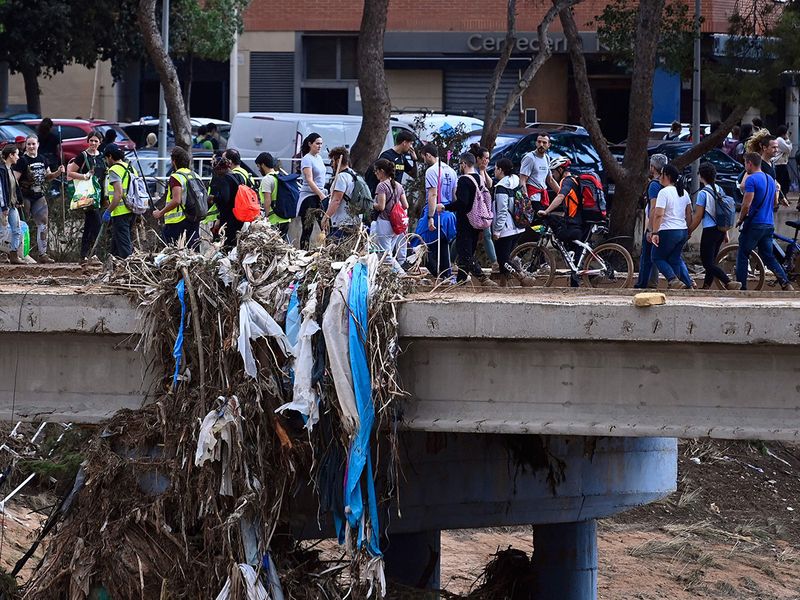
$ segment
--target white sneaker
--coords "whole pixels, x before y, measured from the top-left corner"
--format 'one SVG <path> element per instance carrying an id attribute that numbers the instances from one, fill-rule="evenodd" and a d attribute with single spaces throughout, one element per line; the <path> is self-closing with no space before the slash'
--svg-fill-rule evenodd
<path id="1" fill-rule="evenodd" d="M 26 264 L 38 264 L 36 260 L 31 257 L 30 255 L 27 255 L 22 258 L 22 261 Z"/>

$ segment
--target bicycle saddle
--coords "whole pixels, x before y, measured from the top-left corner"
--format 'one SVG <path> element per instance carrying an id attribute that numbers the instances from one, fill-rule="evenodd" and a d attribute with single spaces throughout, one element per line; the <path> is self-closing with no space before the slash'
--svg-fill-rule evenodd
<path id="1" fill-rule="evenodd" d="M 790 227 L 797 229 L 800 229 L 800 221 L 786 221 L 785 224 Z"/>

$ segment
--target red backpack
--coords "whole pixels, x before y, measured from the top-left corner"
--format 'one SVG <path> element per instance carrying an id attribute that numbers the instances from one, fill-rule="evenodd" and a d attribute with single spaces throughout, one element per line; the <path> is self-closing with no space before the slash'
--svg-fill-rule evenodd
<path id="1" fill-rule="evenodd" d="M 583 173 L 574 178 L 578 185 L 581 216 L 584 220 L 597 221 L 605 219 L 606 215 L 606 202 L 602 183 L 596 174 L 592 173 Z"/>
<path id="2" fill-rule="evenodd" d="M 394 233 L 399 235 L 407 232 L 409 220 L 407 212 L 398 198 L 396 198 L 398 184 L 394 183 L 394 188 L 392 192 L 394 203 L 388 215 L 391 226 Z"/>
<path id="3" fill-rule="evenodd" d="M 252 222 L 261 215 L 261 207 L 257 192 L 250 187 L 244 184 L 239 184 L 235 198 L 233 212 L 235 218 L 242 222 Z"/>

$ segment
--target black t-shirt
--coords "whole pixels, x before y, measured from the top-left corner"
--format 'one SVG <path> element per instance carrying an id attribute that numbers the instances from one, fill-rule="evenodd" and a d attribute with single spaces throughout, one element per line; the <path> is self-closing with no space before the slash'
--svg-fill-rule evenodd
<path id="1" fill-rule="evenodd" d="M 47 160 L 40 154 L 35 157 L 31 157 L 24 153 L 13 167 L 13 170 L 21 174 L 19 181 L 21 190 L 23 197 L 29 200 L 36 200 L 44 196 L 48 166 Z"/>
<path id="2" fill-rule="evenodd" d="M 72 161 L 78 168 L 78 172 L 83 174 L 92 172 L 99 182 L 103 183 L 103 178 L 107 169 L 105 162 L 101 154 L 94 155 L 94 156 L 85 151 L 83 151 L 76 156 Z"/>
<path id="3" fill-rule="evenodd" d="M 211 180 L 210 187 L 210 194 L 213 198 L 214 203 L 218 208 L 221 222 L 228 223 L 234 221 L 238 221 L 233 214 L 233 210 L 235 199 L 239 184 L 239 181 L 235 173 L 227 172 L 223 174 L 214 174 Z"/>
<path id="4" fill-rule="evenodd" d="M 777 179 L 775 169 L 771 162 L 766 160 L 762 160 L 761 169 L 764 173 L 770 176 L 774 179 Z"/>
<path id="5" fill-rule="evenodd" d="M 403 175 L 406 173 L 413 178 L 416 174 L 416 163 L 411 159 L 409 154 L 401 154 L 394 150 L 394 148 L 390 148 L 382 153 L 379 158 L 386 159 L 395 164 L 394 180 L 402 184 Z M 374 196 L 378 183 L 377 177 L 374 173 L 374 163 L 366 173 L 365 180 Z"/>
<path id="6" fill-rule="evenodd" d="M 58 167 L 59 143 L 58 138 L 52 131 L 45 136 L 39 139 L 39 155 L 45 157 L 48 163 L 48 165 L 53 171 Z"/>

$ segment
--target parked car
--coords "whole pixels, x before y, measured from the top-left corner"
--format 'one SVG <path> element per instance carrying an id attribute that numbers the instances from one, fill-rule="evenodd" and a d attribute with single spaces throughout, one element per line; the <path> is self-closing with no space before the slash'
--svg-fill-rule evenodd
<path id="1" fill-rule="evenodd" d="M 136 143 L 137 148 L 142 148 L 146 146 L 146 138 L 149 133 L 158 134 L 159 119 L 150 117 L 146 117 L 135 122 L 123 124 L 121 126 L 129 137 Z M 227 121 L 217 119 L 196 117 L 198 118 L 190 118 L 193 139 L 197 134 L 198 130 L 201 125 L 207 125 L 211 123 L 217 124 L 217 129 L 220 136 L 220 148 L 225 150 L 230 132 L 231 124 Z M 167 120 L 167 144 L 169 148 L 175 146 L 174 135 L 169 120 Z"/>
<path id="2" fill-rule="evenodd" d="M 61 142 L 63 157 L 65 164 L 88 147 L 86 138 L 91 131 L 98 131 L 102 137 L 109 130 L 114 130 L 116 137 L 115 143 L 125 150 L 131 150 L 135 147 L 134 143 L 127 135 L 118 124 L 100 120 L 62 119 L 53 119 L 54 126 L 53 131 L 56 135 L 61 137 Z M 24 122 L 35 129 L 42 119 L 25 120 Z"/>
<path id="3" fill-rule="evenodd" d="M 736 200 L 738 208 L 741 203 L 741 194 L 738 190 L 737 183 L 738 178 L 744 169 L 740 163 L 726 154 L 717 147 L 705 153 L 701 158 L 701 162 L 711 162 L 717 170 L 717 182 L 725 192 Z M 664 154 L 671 161 L 691 149 L 692 144 L 688 142 L 676 142 L 653 141 L 648 145 L 648 156 L 659 153 Z M 620 163 L 625 153 L 625 144 L 617 144 L 609 148 Z M 681 171 L 687 184 L 691 189 L 691 164 Z M 614 194 L 614 183 L 609 183 L 609 196 Z M 648 168 L 644 164 L 642 168 Z"/>
<path id="4" fill-rule="evenodd" d="M 0 149 L 9 143 L 14 143 L 19 138 L 24 138 L 35 132 L 32 128 L 25 124 L 14 120 L 5 120 L 0 122 Z"/>
<path id="5" fill-rule="evenodd" d="M 358 135 L 362 120 L 362 116 L 295 113 L 238 113 L 232 125 L 228 146 L 238 149 L 244 162 L 255 169 L 254 159 L 260 152 L 269 152 L 280 162 L 283 169 L 290 172 L 299 168 L 299 163 L 302 140 L 310 133 L 315 132 L 320 134 L 323 140 L 322 158 L 327 162 L 329 149 L 339 146 L 351 147 Z M 381 151 L 391 148 L 394 144 L 394 136 L 402 129 L 414 132 L 407 124 L 392 120 Z"/>
<path id="6" fill-rule="evenodd" d="M 589 134 L 583 127 L 564 124 L 549 124 L 545 127 L 501 130 L 502 136 L 519 134 L 521 137 L 515 142 L 493 152 L 488 169 L 493 174 L 494 166 L 500 158 L 507 158 L 511 160 L 516 170 L 520 168 L 522 157 L 527 153 L 535 149 L 538 136 L 545 133 L 549 136 L 551 144 L 549 150 L 549 157 L 562 156 L 569 158 L 572 163 L 570 169 L 572 173 L 582 173 L 595 172 L 605 183 L 605 171 L 599 156 L 591 141 Z"/>
<path id="7" fill-rule="evenodd" d="M 650 129 L 649 138 L 651 140 L 658 141 L 656 140 L 664 141 L 664 136 L 671 132 L 671 123 L 655 123 L 653 127 Z M 676 141 L 691 141 L 691 123 L 681 123 L 681 133 Z M 701 137 L 710 131 L 710 124 L 700 124 Z"/>

